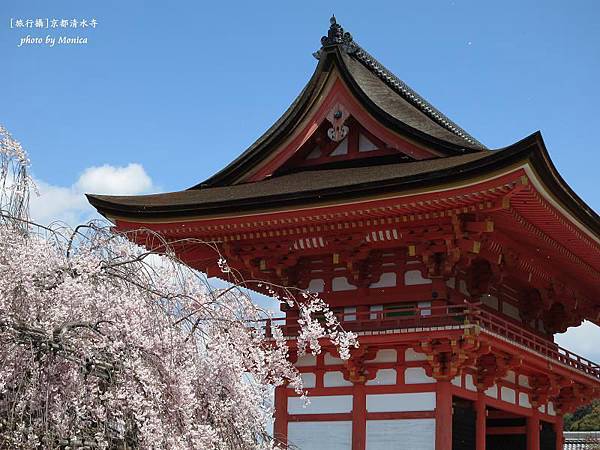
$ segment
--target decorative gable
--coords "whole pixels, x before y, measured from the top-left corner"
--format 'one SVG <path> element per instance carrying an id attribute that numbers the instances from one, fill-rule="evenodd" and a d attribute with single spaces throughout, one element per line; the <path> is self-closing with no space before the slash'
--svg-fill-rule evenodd
<path id="1" fill-rule="evenodd" d="M 353 117 L 349 115 L 341 126 L 337 126 L 325 119 L 313 134 L 276 172 L 278 174 L 287 173 L 306 168 L 345 166 L 349 165 L 351 161 L 360 161 L 361 165 L 370 163 L 369 159 L 373 159 L 373 163 L 381 163 L 382 159 L 392 162 L 405 162 L 414 161 L 414 159 L 383 141 L 372 134 Z"/>

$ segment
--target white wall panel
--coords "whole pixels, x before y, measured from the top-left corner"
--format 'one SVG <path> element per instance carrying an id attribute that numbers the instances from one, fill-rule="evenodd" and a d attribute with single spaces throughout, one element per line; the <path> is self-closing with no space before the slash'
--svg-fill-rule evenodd
<path id="1" fill-rule="evenodd" d="M 357 288 L 356 286 L 349 283 L 346 277 L 336 277 L 332 279 L 332 291 L 341 291 L 356 290 Z"/>
<path id="2" fill-rule="evenodd" d="M 309 283 L 307 290 L 311 292 L 320 293 L 324 291 L 325 283 L 323 279 L 311 279 Z"/>
<path id="3" fill-rule="evenodd" d="M 435 409 L 436 400 L 436 396 L 434 392 L 426 392 L 422 393 L 410 393 L 388 394 L 377 394 L 367 395 L 366 403 L 368 412 L 391 412 L 414 411 L 431 411 Z"/>
<path id="4" fill-rule="evenodd" d="M 334 371 L 332 372 L 326 372 L 324 375 L 324 387 L 334 387 L 353 386 L 353 383 L 344 379 L 342 371 Z"/>
<path id="5" fill-rule="evenodd" d="M 316 366 L 316 356 L 311 354 L 307 354 L 300 356 L 295 364 L 296 367 L 301 367 Z"/>
<path id="6" fill-rule="evenodd" d="M 529 388 L 531 387 L 529 383 L 529 379 L 527 376 L 523 375 L 519 375 L 518 378 L 518 384 L 521 386 Z"/>
<path id="7" fill-rule="evenodd" d="M 395 272 L 387 272 L 381 274 L 380 278 L 377 282 L 373 283 L 368 287 L 372 288 L 379 288 L 392 287 L 396 286 L 397 282 L 397 276 Z"/>
<path id="8" fill-rule="evenodd" d="M 485 394 L 490 397 L 494 398 L 498 398 L 498 389 L 497 385 L 493 385 L 485 391 Z"/>
<path id="9" fill-rule="evenodd" d="M 476 393 L 477 389 L 476 386 L 475 386 L 472 374 L 466 374 L 465 377 L 465 388 L 468 390 L 475 391 Z"/>
<path id="10" fill-rule="evenodd" d="M 295 446 L 300 450 L 321 450 L 325 449 L 332 450 L 351 450 L 352 444 L 352 422 L 348 421 L 321 421 L 319 422 L 290 422 L 288 425 L 288 443 Z"/>
<path id="11" fill-rule="evenodd" d="M 374 359 L 371 360 L 367 360 L 367 362 L 372 362 L 376 363 L 385 362 L 396 362 L 397 360 L 397 354 L 396 350 L 392 349 L 384 349 L 378 351 Z"/>
<path id="12" fill-rule="evenodd" d="M 300 397 L 288 397 L 288 414 L 313 414 L 336 413 L 346 413 L 352 411 L 353 397 L 350 395 L 336 395 L 334 396 L 311 396 L 308 398 L 311 403 L 304 408 L 304 399 Z"/>
<path id="13" fill-rule="evenodd" d="M 314 373 L 310 373 L 306 372 L 308 373 L 301 373 L 300 375 L 303 382 L 304 388 L 314 388 L 316 384 L 316 376 Z"/>
<path id="14" fill-rule="evenodd" d="M 366 152 L 370 151 L 377 150 L 377 146 L 370 141 L 364 134 L 360 133 L 359 136 L 359 142 L 358 144 L 359 152 Z"/>
<path id="15" fill-rule="evenodd" d="M 516 395 L 515 390 L 504 386 L 502 386 L 501 389 L 501 400 L 504 401 L 511 403 L 516 403 Z"/>
<path id="16" fill-rule="evenodd" d="M 435 446 L 435 419 L 404 419 L 400 420 L 368 420 L 366 427 L 366 450 L 393 450 L 397 449 L 424 450 L 434 450 Z"/>
<path id="17" fill-rule="evenodd" d="M 510 370 L 509 370 L 506 375 L 503 379 L 510 382 L 515 383 L 516 383 L 516 375 L 514 371 Z"/>
<path id="18" fill-rule="evenodd" d="M 396 385 L 396 379 L 397 375 L 395 369 L 378 369 L 377 373 L 375 378 L 366 382 L 366 385 Z"/>
<path id="19" fill-rule="evenodd" d="M 527 408 L 531 408 L 531 405 L 529 399 L 529 395 L 526 393 L 520 392 L 519 395 L 519 405 Z"/>
<path id="20" fill-rule="evenodd" d="M 324 357 L 324 361 L 325 365 L 339 365 L 344 364 L 345 361 L 340 358 L 337 357 L 330 353 L 326 353 Z"/>
<path id="21" fill-rule="evenodd" d="M 334 156 L 343 155 L 348 153 L 348 138 L 346 137 L 339 143 L 335 149 L 330 155 L 330 156 Z"/>
<path id="22" fill-rule="evenodd" d="M 416 285 L 431 284 L 432 280 L 423 277 L 420 270 L 411 270 L 404 273 L 404 282 L 406 286 L 412 285 Z"/>
<path id="23" fill-rule="evenodd" d="M 405 369 L 404 375 L 406 384 L 436 383 L 436 380 L 428 376 L 427 375 L 424 368 L 420 367 L 412 367 Z"/>
<path id="24" fill-rule="evenodd" d="M 415 352 L 413 348 L 407 348 L 405 352 L 405 360 L 408 361 L 423 361 L 427 360 L 427 356 L 423 353 L 419 353 Z"/>

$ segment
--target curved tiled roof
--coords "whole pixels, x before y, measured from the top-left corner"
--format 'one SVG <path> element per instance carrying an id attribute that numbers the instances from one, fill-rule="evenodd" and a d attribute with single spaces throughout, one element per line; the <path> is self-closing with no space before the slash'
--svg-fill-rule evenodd
<path id="1" fill-rule="evenodd" d="M 330 20 L 331 25 L 327 36 L 322 37 L 323 48 L 331 46 L 338 46 L 341 50 L 366 67 L 369 71 L 380 79 L 396 93 L 438 124 L 461 139 L 463 146 L 465 142 L 471 147 L 484 149 L 486 147 L 437 109 L 389 70 L 374 57 L 354 41 L 351 35 L 341 27 L 333 16 Z M 313 54 L 318 60 L 322 56 L 323 52 L 320 50 Z"/>
<path id="2" fill-rule="evenodd" d="M 313 75 L 298 97 L 281 117 L 259 138 L 245 151 L 222 170 L 192 189 L 197 189 L 203 186 L 222 186 L 238 183 L 247 174 L 277 151 L 281 142 L 292 133 L 312 104 L 323 86 L 323 74 L 329 71 L 332 65 L 336 66 L 347 84 L 365 107 L 387 127 L 395 132 L 409 136 L 414 140 L 444 156 L 450 156 L 486 150 L 486 147 L 448 118 L 387 69 L 370 54 L 356 43 L 348 33 L 332 18 L 328 35 L 322 38 L 322 48 L 313 55 L 320 61 Z"/>

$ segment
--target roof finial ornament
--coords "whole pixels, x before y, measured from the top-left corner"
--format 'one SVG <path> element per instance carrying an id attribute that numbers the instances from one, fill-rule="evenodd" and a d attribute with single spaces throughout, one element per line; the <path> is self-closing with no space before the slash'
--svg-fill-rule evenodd
<path id="1" fill-rule="evenodd" d="M 322 53 L 323 48 L 333 46 L 337 46 L 346 53 L 352 53 L 356 50 L 357 46 L 354 42 L 351 33 L 344 31 L 342 26 L 338 24 L 334 14 L 330 19 L 330 27 L 326 36 L 321 37 L 322 48 L 313 55 L 319 60 Z"/>

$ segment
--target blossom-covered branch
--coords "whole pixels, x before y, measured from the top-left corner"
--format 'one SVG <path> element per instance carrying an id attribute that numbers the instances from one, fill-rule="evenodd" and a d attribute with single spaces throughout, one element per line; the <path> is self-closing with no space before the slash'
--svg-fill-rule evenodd
<path id="1" fill-rule="evenodd" d="M 143 247 L 95 222 L 72 229 L 36 226 L 28 221 L 26 204 L 30 182 L 26 172 L 27 156 L 2 128 L 3 142 L 0 148 L 1 203 L 0 222 L 0 448 L 64 448 L 249 449 L 278 447 L 266 428 L 272 414 L 271 395 L 273 386 L 288 384 L 300 393 L 303 389 L 299 374 L 289 361 L 287 343 L 279 329 L 273 326 L 268 339 L 262 326 L 272 315 L 255 304 L 247 288 L 260 281 L 241 280 L 219 254 L 215 243 L 188 242 L 194 245 L 207 245 L 214 249 L 225 278 L 232 286 L 215 290 L 204 276 L 179 262 L 170 244 L 147 230 L 135 230 L 149 239 Z M 336 342 L 343 357 L 356 342 L 354 335 L 345 333 L 326 304 L 315 295 L 282 286 L 267 285 L 273 297 L 300 309 L 300 350 L 320 351 L 319 340 L 328 339 Z M 325 316 L 323 324 L 315 317 Z"/>

